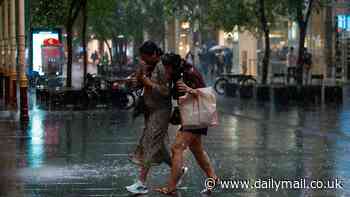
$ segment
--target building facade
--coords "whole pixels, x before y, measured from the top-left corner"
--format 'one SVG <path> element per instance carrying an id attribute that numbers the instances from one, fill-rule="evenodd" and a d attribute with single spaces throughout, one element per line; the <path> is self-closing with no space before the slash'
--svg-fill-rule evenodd
<path id="1" fill-rule="evenodd" d="M 316 7 L 313 11 L 308 24 L 307 34 L 305 42 L 305 46 L 312 55 L 313 59 L 313 64 L 311 70 L 311 74 L 323 75 L 327 79 L 333 79 L 337 77 L 346 80 L 350 79 L 350 62 L 350 46 L 350 0 L 340 0 L 335 3 L 330 4 L 316 11 Z M 233 50 L 233 63 L 232 72 L 241 74 L 243 73 L 259 77 L 261 74 L 261 70 L 259 62 L 261 62 L 264 48 L 263 38 L 252 34 L 248 32 L 239 32 L 235 31 L 229 32 L 224 32 L 223 30 L 215 29 L 210 32 L 213 37 L 204 36 L 196 32 L 194 25 L 187 22 L 175 19 L 166 24 L 166 50 L 178 53 L 184 57 L 189 51 L 196 52 L 202 45 L 209 41 L 213 41 L 217 45 L 224 46 Z M 299 43 L 299 29 L 297 23 L 283 18 L 276 26 L 270 30 L 271 57 L 269 71 L 269 80 L 276 73 L 286 73 L 286 58 L 289 48 L 293 46 L 296 55 L 298 53 Z M 337 34 L 340 30 L 341 35 L 338 35 L 340 41 L 337 45 Z M 340 58 L 336 58 L 337 54 L 337 50 L 340 50 Z"/>
<path id="2" fill-rule="evenodd" d="M 27 93 L 28 83 L 26 75 L 25 52 L 25 0 L 1 0 L 0 4 L 0 73 L 1 96 L 2 96 L 6 106 L 10 106 L 17 110 L 18 97 L 19 99 L 21 119 L 25 121 L 28 120 L 28 100 Z M 19 88 L 20 95 L 17 94 Z"/>

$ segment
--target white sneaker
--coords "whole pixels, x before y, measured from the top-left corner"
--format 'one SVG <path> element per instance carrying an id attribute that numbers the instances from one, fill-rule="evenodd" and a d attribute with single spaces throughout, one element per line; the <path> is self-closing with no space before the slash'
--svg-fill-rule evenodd
<path id="1" fill-rule="evenodd" d="M 129 193 L 138 194 L 144 194 L 148 193 L 148 188 L 139 180 L 138 179 L 135 183 L 129 186 L 125 187 L 127 191 L 131 192 Z"/>
<path id="2" fill-rule="evenodd" d="M 199 193 L 204 196 L 211 195 L 212 191 L 213 190 L 210 190 L 206 188 L 204 189 Z"/>
<path id="3" fill-rule="evenodd" d="M 181 185 L 183 181 L 184 176 L 187 174 L 188 170 L 188 168 L 186 167 L 182 167 L 182 175 L 180 176 L 178 181 L 176 185 L 177 187 L 181 186 Z"/>

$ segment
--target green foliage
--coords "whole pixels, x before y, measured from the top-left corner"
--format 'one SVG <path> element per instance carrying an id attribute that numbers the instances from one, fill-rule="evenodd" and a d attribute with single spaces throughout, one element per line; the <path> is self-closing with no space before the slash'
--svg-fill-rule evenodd
<path id="1" fill-rule="evenodd" d="M 32 27 L 55 27 L 62 26 L 64 25 L 67 18 L 69 7 L 70 0 L 31 0 L 30 3 L 30 19 Z"/>
<path id="2" fill-rule="evenodd" d="M 151 38 L 152 36 L 153 38 L 157 36 L 160 38 L 159 40 L 163 39 L 164 33 L 164 26 L 166 18 L 164 12 L 165 14 L 165 7 L 164 0 L 152 0 L 148 1 L 144 1 L 141 5 L 143 7 L 143 11 L 142 15 L 143 19 L 142 21 L 146 31 L 151 34 Z"/>
<path id="3" fill-rule="evenodd" d="M 236 1 L 228 0 L 209 0 L 208 21 L 217 27 L 222 28 L 226 31 L 231 31 L 236 27 L 240 30 L 247 30 L 254 34 L 258 33 L 262 31 L 261 24 L 259 17 L 258 5 L 256 1 L 248 0 L 234 0 Z M 284 13 L 284 4 L 279 1 L 271 0 L 265 0 L 265 13 L 270 29 L 276 26 Z"/>
<path id="4" fill-rule="evenodd" d="M 196 20 L 194 19 L 199 19 L 199 13 L 198 11 L 200 4 L 204 4 L 207 2 L 204 0 L 176 0 L 178 1 L 170 0 L 164 0 L 164 9 L 166 17 L 175 17 L 186 20 L 191 21 Z"/>
<path id="5" fill-rule="evenodd" d="M 209 12 L 209 21 L 216 26 L 222 28 L 226 31 L 231 31 L 237 26 L 241 28 L 248 29 L 252 27 L 255 29 L 258 20 L 255 14 L 255 10 L 253 10 L 249 3 L 241 0 L 236 1 L 226 0 L 218 1 L 214 0 L 210 0 L 209 7 L 210 7 Z"/>
<path id="6" fill-rule="evenodd" d="M 90 33 L 102 38 L 115 38 L 120 35 L 124 36 L 128 39 L 143 38 L 143 30 L 153 31 L 158 33 L 163 31 L 164 17 L 163 10 L 164 6 L 162 0 L 151 1 L 135 0 L 103 0 L 105 1 L 97 0 L 89 0 L 89 14 L 88 21 Z"/>
<path id="7" fill-rule="evenodd" d="M 88 30 L 90 34 L 94 34 L 97 38 L 102 39 L 107 36 L 107 37 L 111 37 L 113 34 L 115 30 L 114 29 L 114 9 L 116 6 L 116 1 L 112 0 L 106 0 L 102 1 L 96 0 L 90 0 L 88 3 Z"/>
<path id="8" fill-rule="evenodd" d="M 287 0 L 283 0 L 284 6 L 285 4 L 284 10 L 287 15 L 290 19 L 299 23 L 299 22 L 307 20 L 306 19 L 309 8 L 309 5 L 311 1 L 312 1 L 310 12 L 312 12 L 312 10 L 315 10 L 317 12 L 321 11 L 322 8 L 332 2 L 332 0 Z"/>
<path id="9" fill-rule="evenodd" d="M 143 38 L 143 30 L 145 25 L 143 22 L 144 18 L 144 14 L 142 8 L 142 1 L 134 0 L 135 1 L 129 0 L 127 1 L 125 1 L 126 6 L 125 7 L 126 13 L 125 11 L 126 27 L 126 34 L 129 35 L 135 39 L 139 38 Z"/>

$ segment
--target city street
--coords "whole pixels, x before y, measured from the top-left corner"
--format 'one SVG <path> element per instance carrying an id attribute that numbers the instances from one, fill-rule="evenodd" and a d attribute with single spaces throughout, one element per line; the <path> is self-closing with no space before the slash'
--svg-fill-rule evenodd
<path id="1" fill-rule="evenodd" d="M 341 180 L 344 189 L 279 189 L 233 189 L 229 190 L 217 189 L 211 196 L 264 197 L 304 197 L 308 196 L 323 197 L 344 197 L 350 195 L 349 183 L 350 177 L 349 155 L 350 145 L 350 101 L 346 100 L 343 106 L 304 107 L 290 106 L 278 106 L 267 104 L 258 104 L 252 101 L 241 101 L 237 99 L 219 97 L 220 127 L 210 129 L 209 134 L 205 139 L 205 146 L 218 175 L 223 179 L 246 180 L 255 181 L 259 179 L 296 180 L 303 178 L 307 180 Z M 135 147 L 143 125 L 142 117 L 132 122 L 130 111 L 97 110 L 80 112 L 76 111 L 59 111 L 55 112 L 41 111 L 31 101 L 30 122 L 28 128 L 20 128 L 17 119 L 18 113 L 3 111 L 0 118 L 1 174 L 0 196 L 56 197 L 99 196 L 130 196 L 123 187 L 132 184 L 137 175 L 137 169 L 128 160 L 128 155 Z M 186 163 L 189 169 L 184 182 L 177 192 L 178 196 L 200 196 L 199 192 L 203 189 L 205 179 L 191 154 L 186 154 Z M 149 180 L 151 188 L 165 184 L 169 171 L 165 164 L 155 168 Z M 169 130 L 172 142 L 176 130 L 172 125 Z M 152 192 L 145 196 L 163 196 Z"/>
<path id="2" fill-rule="evenodd" d="M 218 126 L 211 128 L 201 141 L 192 135 L 177 135 L 187 140 L 196 157 L 187 149 L 183 155 L 188 171 L 176 191 L 176 196 L 185 197 L 209 196 L 226 197 L 350 197 L 350 0 L 329 1 L 299 0 L 220 1 L 216 0 L 157 1 L 113 0 L 0 0 L 0 197 L 103 197 L 134 196 L 125 189 L 138 193 L 146 193 L 145 197 L 165 196 L 153 190 L 167 185 L 172 170 L 165 164 L 153 167 L 144 187 L 138 167 L 130 161 L 130 156 L 140 143 L 148 150 L 143 150 L 144 164 L 154 163 L 146 156 L 161 157 L 152 149 L 164 148 L 158 139 L 163 139 L 164 116 L 162 107 L 168 105 L 163 97 L 167 85 L 173 97 L 184 92 L 202 97 L 195 89 L 205 86 L 214 86 L 217 96 Z M 141 111 L 137 97 L 144 94 L 146 109 L 159 112 L 147 116 L 147 126 L 152 134 L 147 133 L 141 138 L 145 124 L 142 116 L 133 120 L 133 107 Z M 216 177 L 202 154 L 202 141 L 219 180 L 208 179 L 198 164 L 197 159 L 209 176 Z M 201 120 L 208 115 L 207 123 L 213 113 L 198 103 L 199 116 L 189 111 L 193 117 Z M 174 142 L 178 127 L 170 124 L 166 144 L 169 149 Z M 178 141 L 173 152 L 179 151 L 186 142 Z M 175 153 L 173 166 L 180 168 L 177 161 L 182 158 Z M 210 195 L 200 194 L 203 189 L 214 189 Z M 173 167 L 174 178 L 177 170 Z"/>

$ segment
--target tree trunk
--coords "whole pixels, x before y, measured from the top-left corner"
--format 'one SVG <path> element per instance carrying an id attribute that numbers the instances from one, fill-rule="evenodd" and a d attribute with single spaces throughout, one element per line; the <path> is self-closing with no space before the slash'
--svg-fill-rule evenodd
<path id="1" fill-rule="evenodd" d="M 109 53 L 110 58 L 111 62 L 113 58 L 112 52 L 112 48 L 108 42 L 107 39 L 103 38 L 104 43 L 106 43 Z"/>
<path id="2" fill-rule="evenodd" d="M 268 73 L 269 72 L 268 69 L 270 57 L 270 47 L 269 28 L 267 23 L 267 19 L 265 13 L 265 4 L 264 0 L 258 0 L 259 9 L 258 11 L 260 16 L 259 16 L 262 27 L 264 34 L 265 45 L 265 49 L 262 67 L 262 84 L 266 84 L 267 83 Z"/>
<path id="3" fill-rule="evenodd" d="M 114 37 L 112 39 L 112 51 L 114 48 L 115 54 L 113 57 L 113 59 L 111 59 L 111 65 L 113 66 L 117 64 L 119 57 L 118 52 L 118 48 L 117 44 L 118 45 L 117 39 L 118 38 Z"/>
<path id="4" fill-rule="evenodd" d="M 307 31 L 308 22 L 311 15 L 313 6 L 314 0 L 309 0 L 309 4 L 307 8 L 307 11 L 305 17 L 303 16 L 302 11 L 302 6 L 299 6 L 299 9 L 297 13 L 298 14 L 297 19 L 298 17 L 299 33 L 299 44 L 298 59 L 297 64 L 298 64 L 296 73 L 297 83 L 298 85 L 302 85 L 303 81 L 303 75 L 304 59 L 304 55 L 305 47 L 304 47 Z"/>
<path id="5" fill-rule="evenodd" d="M 296 77 L 297 83 L 298 85 L 302 85 L 303 80 L 303 76 L 304 58 L 304 53 L 305 47 L 304 47 L 306 35 L 306 25 L 304 24 L 300 25 L 299 26 L 299 30 L 300 28 L 299 35 L 299 48 L 298 55 L 297 66 Z"/>
<path id="6" fill-rule="evenodd" d="M 85 87 L 86 81 L 87 70 L 88 62 L 87 47 L 86 31 L 87 21 L 87 0 L 85 0 L 84 2 L 83 0 L 83 5 L 82 9 L 83 19 L 82 38 L 83 56 L 84 60 L 83 58 L 83 87 Z"/>
<path id="7" fill-rule="evenodd" d="M 67 51 L 68 55 L 67 64 L 67 80 L 66 87 L 72 87 L 72 68 L 73 52 L 73 48 L 72 44 L 73 38 L 73 28 L 74 22 L 76 19 L 79 13 L 79 11 L 81 8 L 81 1 L 77 1 L 73 0 L 71 3 L 69 11 L 69 14 L 67 18 L 66 28 L 67 36 Z"/>
<path id="8" fill-rule="evenodd" d="M 70 88 L 71 86 L 72 88 L 72 64 L 73 50 L 72 41 L 73 37 L 72 26 L 73 26 L 69 21 L 66 26 L 67 40 L 67 51 L 68 55 L 67 60 L 67 78 L 66 87 Z"/>
<path id="9" fill-rule="evenodd" d="M 262 84 L 266 84 L 267 82 L 268 75 L 269 69 L 268 71 L 270 56 L 270 44 L 269 33 L 269 29 L 268 29 L 264 32 L 265 40 L 265 49 L 263 61 L 263 70 L 262 75 L 263 73 L 262 80 Z"/>

